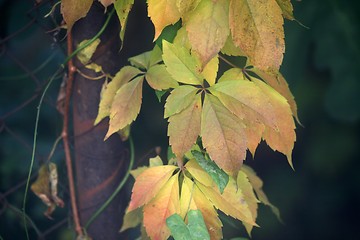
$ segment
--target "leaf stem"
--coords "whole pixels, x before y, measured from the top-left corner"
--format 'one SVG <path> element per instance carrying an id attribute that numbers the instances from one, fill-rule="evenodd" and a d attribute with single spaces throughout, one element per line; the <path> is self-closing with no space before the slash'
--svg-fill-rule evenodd
<path id="1" fill-rule="evenodd" d="M 228 60 L 223 56 L 219 54 L 220 55 L 218 55 L 220 59 L 229 65 L 234 68 L 240 68 L 241 70 L 241 68 L 237 66 Z"/>
<path id="2" fill-rule="evenodd" d="M 128 169 L 125 176 L 124 177 L 118 186 L 115 190 L 102 206 L 92 215 L 85 225 L 85 229 L 87 229 L 96 218 L 104 211 L 113 200 L 120 191 L 125 184 L 130 175 L 130 171 L 132 168 L 134 163 L 135 155 L 134 148 L 134 144 L 131 136 L 129 137 L 130 153 L 130 161 Z"/>

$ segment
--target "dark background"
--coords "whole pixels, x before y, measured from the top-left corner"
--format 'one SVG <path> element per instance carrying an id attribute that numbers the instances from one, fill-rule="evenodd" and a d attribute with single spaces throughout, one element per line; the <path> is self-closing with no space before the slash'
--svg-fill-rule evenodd
<path id="1" fill-rule="evenodd" d="M 300 120 L 304 127 L 297 125 L 297 140 L 293 154 L 295 173 L 289 166 L 284 156 L 274 152 L 263 143 L 258 150 L 254 160 L 248 159 L 245 163 L 252 165 L 264 181 L 264 189 L 272 203 L 279 207 L 284 224 L 280 223 L 267 207 L 260 207 L 258 223 L 261 227 L 254 229 L 252 239 L 360 239 L 359 223 L 360 203 L 359 123 L 360 113 L 360 21 L 356 1 L 327 0 L 329 1 L 293 1 L 296 18 L 309 29 L 303 27 L 294 21 L 285 21 L 286 52 L 281 70 L 288 82 L 298 104 Z M 24 190 L 23 182 L 27 175 L 30 162 L 33 133 L 39 93 L 47 79 L 55 72 L 65 58 L 65 31 L 52 31 L 61 20 L 58 9 L 54 18 L 43 18 L 55 1 L 43 1 L 42 5 L 34 7 L 33 1 L 17 0 L 0 0 L 0 191 L 1 195 L 0 214 L 0 236 L 6 239 L 24 239 L 20 212 Z M 166 120 L 162 120 L 163 111 L 154 94 L 147 87 L 141 112 L 133 128 L 138 163 L 145 164 L 149 156 L 153 156 L 155 147 L 159 146 L 165 151 L 167 142 L 166 131 Z M 61 131 L 61 118 L 55 108 L 56 99 L 62 76 L 58 77 L 47 95 L 41 113 L 35 167 L 35 171 L 41 162 L 46 160 L 52 146 Z M 144 1 L 137 0 L 130 17 L 123 53 L 124 61 L 119 63 L 119 68 L 126 63 L 127 58 L 152 48 L 153 28 L 147 16 Z M 53 221 L 46 219 L 42 214 L 46 207 L 30 192 L 26 211 L 41 232 L 49 239 L 65 239 L 72 234 L 67 221 L 68 209 L 55 210 Z M 66 171 L 64 165 L 64 155 L 60 144 L 52 160 L 58 164 L 60 176 L 60 195 L 67 201 Z M 240 223 L 236 222 L 224 228 L 225 237 L 245 236 Z M 17 110 L 24 102 L 29 103 Z"/>

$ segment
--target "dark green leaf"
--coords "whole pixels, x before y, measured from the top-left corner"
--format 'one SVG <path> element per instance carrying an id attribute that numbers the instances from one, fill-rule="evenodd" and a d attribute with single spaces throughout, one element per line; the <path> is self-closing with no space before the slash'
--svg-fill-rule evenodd
<path id="1" fill-rule="evenodd" d="M 229 175 L 216 165 L 216 163 L 210 160 L 205 159 L 204 155 L 200 152 L 195 150 L 192 150 L 191 152 L 198 163 L 211 177 L 217 185 L 222 194 L 229 180 Z"/>
<path id="2" fill-rule="evenodd" d="M 159 36 L 155 42 L 162 50 L 162 41 L 163 39 L 169 42 L 173 42 L 174 39 L 177 33 L 177 32 L 181 27 L 181 22 L 179 21 L 173 25 L 170 25 L 164 28 L 160 36 Z"/>
<path id="3" fill-rule="evenodd" d="M 162 96 L 169 90 L 155 90 L 155 93 L 159 102 L 161 102 L 161 100 Z"/>

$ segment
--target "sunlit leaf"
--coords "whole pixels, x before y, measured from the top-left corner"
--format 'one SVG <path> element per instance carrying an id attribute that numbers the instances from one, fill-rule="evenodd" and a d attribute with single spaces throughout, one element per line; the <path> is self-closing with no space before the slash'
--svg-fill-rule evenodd
<path id="1" fill-rule="evenodd" d="M 238 46 L 249 58 L 251 63 L 259 68 L 263 70 L 272 69 L 278 70 L 281 65 L 285 49 L 283 23 L 282 11 L 275 0 L 268 0 L 264 1 L 254 0 L 230 0 L 229 23 L 233 40 L 236 46 Z"/>
<path id="2" fill-rule="evenodd" d="M 200 133 L 201 121 L 201 108 L 202 110 L 201 101 L 201 94 L 197 94 L 193 101 L 187 108 L 176 114 L 171 116 L 168 121 L 169 121 L 168 131 L 169 141 L 173 151 L 178 158 L 182 158 L 185 153 L 191 149 L 192 145 L 194 145 Z"/>
<path id="3" fill-rule="evenodd" d="M 189 84 L 200 85 L 202 84 L 202 77 L 200 73 L 200 63 L 197 58 L 191 55 L 188 49 L 182 46 L 173 44 L 163 41 L 163 59 L 168 71 L 176 81 L 183 83 Z"/>
<path id="4" fill-rule="evenodd" d="M 205 159 L 204 155 L 201 152 L 197 151 L 192 151 L 192 153 L 194 157 L 198 163 L 211 177 L 214 181 L 218 187 L 220 191 L 222 194 L 229 180 L 229 176 L 212 161 L 210 160 Z"/>
<path id="5" fill-rule="evenodd" d="M 176 23 L 180 18 L 180 14 L 176 5 L 176 0 L 149 0 L 147 1 L 148 5 L 148 14 L 155 27 L 155 33 L 154 40 L 156 40 L 159 36 L 164 28 L 168 25 Z"/>
<path id="6" fill-rule="evenodd" d="M 80 19 L 86 16 L 92 5 L 93 1 L 94 0 L 80 0 L 82 1 L 76 0 L 62 0 L 61 3 L 61 12 L 65 21 L 66 22 L 68 31 L 70 32 L 74 23 Z"/>
<path id="7" fill-rule="evenodd" d="M 99 105 L 99 111 L 96 119 L 94 125 L 98 124 L 102 119 L 110 115 L 110 109 L 117 91 L 120 88 L 126 83 L 128 82 L 137 75 L 141 73 L 138 69 L 131 66 L 125 66 L 117 73 L 110 83 L 105 83 L 101 92 L 101 99 Z"/>
<path id="8" fill-rule="evenodd" d="M 149 203 L 144 206 L 143 215 L 144 213 L 144 225 L 146 229 L 148 236 L 152 239 L 166 240 L 169 236 L 170 232 L 166 224 L 166 219 L 170 216 L 176 213 L 180 214 L 179 193 L 179 185 L 178 178 L 179 174 L 177 173 L 169 179 L 161 189 L 156 195 Z"/>
<path id="9" fill-rule="evenodd" d="M 187 85 L 183 85 L 178 87 L 171 91 L 170 95 L 167 97 L 165 107 L 164 118 L 170 117 L 171 116 L 180 112 L 189 106 L 194 100 L 196 96 L 196 91 L 197 93 L 198 89 L 192 86 Z"/>
<path id="10" fill-rule="evenodd" d="M 143 209 L 141 208 L 136 208 L 135 210 L 129 211 L 126 212 L 123 218 L 123 222 L 120 232 L 122 232 L 130 228 L 133 228 L 139 225 L 142 221 L 143 217 L 143 212 L 142 214 Z"/>
<path id="11" fill-rule="evenodd" d="M 134 3 L 134 0 L 115 0 L 114 5 L 118 18 L 120 22 L 121 27 L 120 34 L 120 38 L 122 42 L 124 41 L 124 37 L 126 29 L 126 26 L 128 18 L 129 13 L 131 10 Z"/>
<path id="12" fill-rule="evenodd" d="M 136 179 L 132 192 L 131 200 L 127 212 L 131 211 L 146 204 L 155 197 L 160 190 L 166 183 L 169 179 L 175 170 L 177 166 L 168 165 L 163 166 L 153 167 L 147 169 L 140 174 Z"/>
<path id="13" fill-rule="evenodd" d="M 293 11 L 293 7 L 291 1 L 292 0 L 276 0 L 276 1 L 280 7 L 282 11 L 283 16 L 288 19 L 290 20 L 294 20 Z"/>
<path id="14" fill-rule="evenodd" d="M 215 161 L 217 165 L 226 171 L 235 174 L 240 170 L 242 163 L 245 158 L 247 145 L 245 132 L 244 129 L 245 127 L 236 116 L 229 111 L 220 101 L 218 98 L 209 94 L 206 94 L 203 106 L 201 125 L 201 135 L 204 146 L 209 154 L 211 159 Z"/>
<path id="15" fill-rule="evenodd" d="M 189 40 L 191 44 L 193 50 L 196 51 L 200 58 L 203 66 L 205 66 L 220 50 L 224 45 L 229 34 L 229 25 L 228 18 L 229 4 L 228 0 L 220 0 L 216 1 L 210 0 L 202 0 L 197 6 L 189 15 L 186 21 L 186 29 L 188 33 Z"/>
<path id="16" fill-rule="evenodd" d="M 150 67 L 145 76 L 148 83 L 153 89 L 160 90 L 172 88 L 174 88 L 178 86 L 178 84 L 167 71 L 165 65 L 161 64 L 159 64 L 151 67 Z"/>
<path id="17" fill-rule="evenodd" d="M 112 103 L 110 111 L 110 115 L 109 128 L 105 138 L 106 139 L 115 132 L 122 129 L 135 120 L 140 110 L 142 99 L 142 88 L 144 76 L 140 76 L 125 84 L 117 91 Z"/>
<path id="18" fill-rule="evenodd" d="M 216 80 L 219 64 L 219 60 L 218 56 L 216 56 L 210 60 L 203 70 L 202 73 L 203 76 L 209 84 L 210 86 L 214 85 Z"/>

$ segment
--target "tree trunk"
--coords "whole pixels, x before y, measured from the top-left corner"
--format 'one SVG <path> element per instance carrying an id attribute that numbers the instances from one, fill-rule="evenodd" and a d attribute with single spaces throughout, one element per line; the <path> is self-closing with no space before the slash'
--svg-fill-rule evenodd
<path id="1" fill-rule="evenodd" d="M 99 80 L 89 80 L 77 73 L 75 77 L 73 92 L 73 120 L 75 155 L 75 171 L 76 177 L 77 197 L 81 222 L 83 227 L 93 214 L 109 197 L 114 191 L 123 177 L 128 165 L 129 156 L 128 152 L 119 136 L 115 134 L 106 141 L 103 140 L 108 128 L 108 121 L 104 120 L 96 126 L 93 124 L 98 112 L 98 106 L 100 98 L 100 92 L 105 79 Z M 119 231 L 127 199 L 124 195 L 126 193 L 120 193 L 113 201 L 89 227 L 86 231 L 90 237 L 96 240 L 107 239 L 125 239 L 125 236 L 121 236 Z M 119 57 L 120 41 L 118 36 L 119 24 L 114 16 L 112 21 L 100 38 L 101 42 L 92 58 L 98 64 L 102 66 L 104 71 L 113 75 L 119 70 L 120 55 Z M 92 38 L 101 28 L 107 16 L 104 12 L 104 8 L 97 3 L 94 3 L 86 18 L 80 20 L 75 24 L 73 29 L 74 49 L 83 40 Z M 85 76 L 95 77 L 100 75 L 91 70 L 86 69 L 81 63 L 75 60 L 75 65 Z"/>

